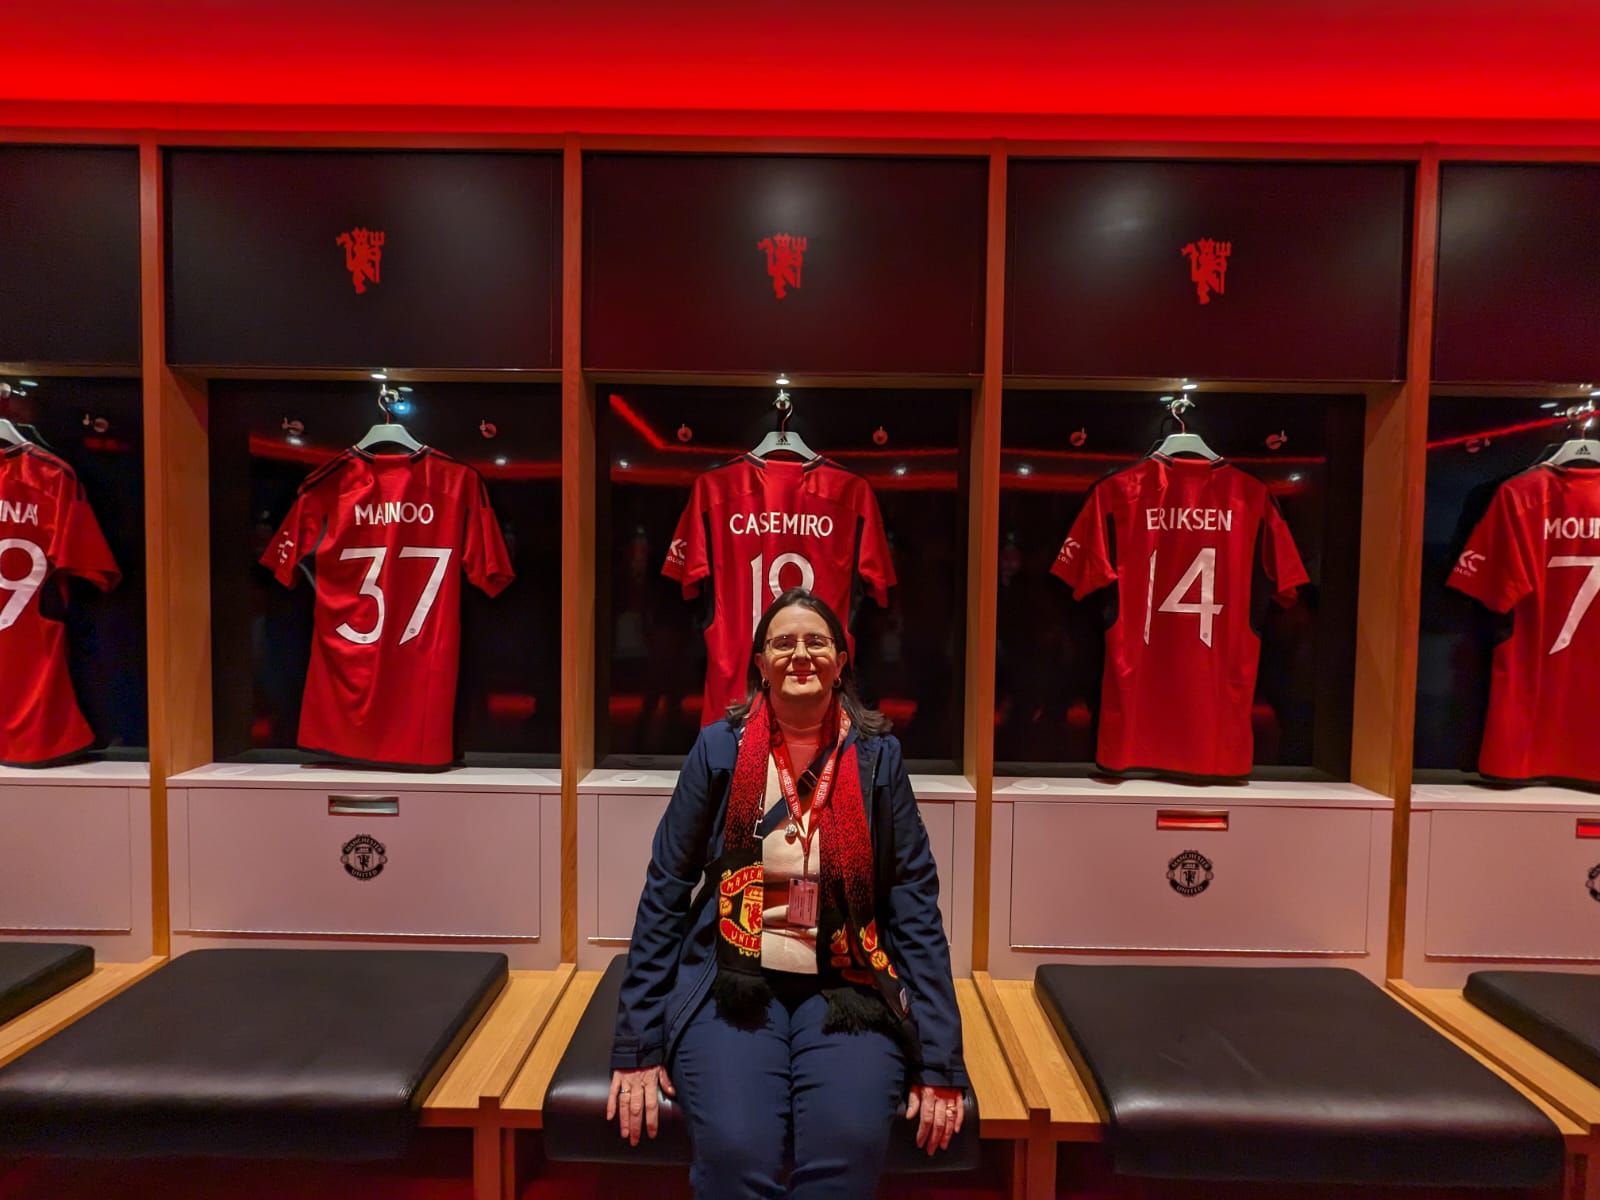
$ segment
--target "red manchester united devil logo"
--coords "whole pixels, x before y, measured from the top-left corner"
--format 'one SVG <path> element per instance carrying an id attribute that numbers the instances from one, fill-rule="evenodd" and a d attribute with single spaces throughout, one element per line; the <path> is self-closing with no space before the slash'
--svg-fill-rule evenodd
<path id="1" fill-rule="evenodd" d="M 800 288 L 804 254 L 807 248 L 807 237 L 776 233 L 758 242 L 758 248 L 765 251 L 767 258 L 767 271 L 772 281 L 776 298 L 783 299 L 790 287 Z"/>
<path id="2" fill-rule="evenodd" d="M 1180 252 L 1189 258 L 1191 282 L 1195 283 L 1199 304 L 1210 304 L 1211 293 L 1221 295 L 1225 293 L 1225 278 L 1228 258 L 1231 253 L 1231 243 L 1208 238 L 1185 244 Z"/>
<path id="3" fill-rule="evenodd" d="M 386 236 L 384 232 L 359 227 L 339 235 L 335 242 L 344 248 L 346 268 L 351 274 L 354 289 L 359 295 L 366 292 L 368 282 L 377 285 L 380 281 L 380 268 L 382 249 Z"/>

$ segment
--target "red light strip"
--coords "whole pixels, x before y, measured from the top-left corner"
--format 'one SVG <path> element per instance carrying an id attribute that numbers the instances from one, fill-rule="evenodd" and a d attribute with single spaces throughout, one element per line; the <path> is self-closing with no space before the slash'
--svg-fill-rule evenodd
<path id="1" fill-rule="evenodd" d="M 610 407 L 641 435 L 655 450 L 674 449 L 650 426 L 648 422 L 619 395 L 612 392 L 609 396 Z"/>
<path id="2" fill-rule="evenodd" d="M 1476 440 L 1508 436 L 1520 433 L 1549 428 L 1553 426 L 1565 424 L 1568 419 L 1564 416 L 1556 416 L 1524 422 L 1496 429 L 1487 430 L 1428 442 L 1426 447 L 1429 451 L 1460 445 Z"/>
<path id="3" fill-rule="evenodd" d="M 1578 818 L 1576 824 L 1576 837 L 1580 839 L 1600 839 L 1600 819 L 1590 819 Z"/>

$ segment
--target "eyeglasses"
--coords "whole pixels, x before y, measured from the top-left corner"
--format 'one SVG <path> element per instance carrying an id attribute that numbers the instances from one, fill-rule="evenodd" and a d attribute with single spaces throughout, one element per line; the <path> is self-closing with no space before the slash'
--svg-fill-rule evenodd
<path id="1" fill-rule="evenodd" d="M 807 633 L 802 638 L 792 634 L 781 634 L 768 638 L 765 643 L 767 648 L 779 654 L 792 654 L 802 642 L 809 654 L 815 655 L 831 651 L 835 644 L 834 639 L 830 636 L 818 633 Z"/>

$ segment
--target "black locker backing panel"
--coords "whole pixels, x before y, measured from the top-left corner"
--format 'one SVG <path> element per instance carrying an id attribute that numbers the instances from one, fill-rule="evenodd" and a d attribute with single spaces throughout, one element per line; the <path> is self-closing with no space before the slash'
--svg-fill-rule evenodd
<path id="1" fill-rule="evenodd" d="M 176 150 L 168 153 L 168 354 L 173 363 L 229 366 L 475 368 L 551 369 L 558 366 L 560 267 L 560 158 L 552 154 Z"/>
<path id="2" fill-rule="evenodd" d="M 0 361 L 37 363 L 136 366 L 140 362 L 139 154 L 133 147 L 11 146 L 0 148 Z"/>
<path id="3" fill-rule="evenodd" d="M 1412 174 L 1409 164 L 1329 164 L 1024 160 L 1011 163 L 1006 370 L 1009 374 L 1086 378 L 1190 377 L 1203 379 L 1356 381 L 1397 379 L 1404 373 Z"/>

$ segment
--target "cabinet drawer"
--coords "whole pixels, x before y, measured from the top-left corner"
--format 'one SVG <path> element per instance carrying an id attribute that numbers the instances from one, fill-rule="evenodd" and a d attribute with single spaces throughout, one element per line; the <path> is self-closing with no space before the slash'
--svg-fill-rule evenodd
<path id="1" fill-rule="evenodd" d="M 188 845 L 188 880 L 188 932 L 537 938 L 540 934 L 540 794 L 510 792 L 364 792 L 354 795 L 299 788 L 190 788 L 187 793 Z"/>
<path id="2" fill-rule="evenodd" d="M 1358 954 L 1366 952 L 1374 813 L 1361 809 L 1235 807 L 1215 810 L 1176 810 L 1161 804 L 1019 802 L 1014 804 L 1009 934 L 1012 948 L 1096 951 L 1218 951 L 1271 954 Z"/>
<path id="3" fill-rule="evenodd" d="M 1577 836 L 1579 820 L 1600 820 L 1600 805 L 1584 819 L 1571 812 L 1433 811 L 1427 869 L 1427 906 L 1424 942 L 1426 954 L 1439 957 L 1560 959 L 1600 962 L 1600 840 Z"/>
<path id="4" fill-rule="evenodd" d="M 594 795 L 598 833 L 594 871 L 588 885 L 594 889 L 596 924 L 589 936 L 606 939 L 630 940 L 650 860 L 654 834 L 669 801 L 668 795 Z"/>
<path id="5" fill-rule="evenodd" d="M 0 929 L 11 931 L 130 932 L 132 924 L 132 796 L 144 803 L 147 792 L 123 787 L 32 786 L 25 784 L 0 784 L 0 826 L 6 833 L 0 840 Z"/>

